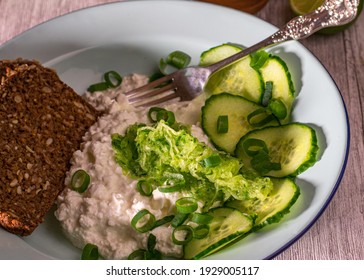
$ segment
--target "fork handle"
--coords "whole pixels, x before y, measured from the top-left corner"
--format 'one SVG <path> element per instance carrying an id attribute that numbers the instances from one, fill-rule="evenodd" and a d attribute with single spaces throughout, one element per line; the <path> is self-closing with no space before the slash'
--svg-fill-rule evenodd
<path id="1" fill-rule="evenodd" d="M 358 3 L 353 0 L 344 0 L 339 1 L 339 4 L 334 4 L 335 0 L 327 0 L 324 4 L 312 12 L 302 16 L 298 16 L 289 21 L 289 22 L 276 32 L 267 38 L 225 59 L 206 67 L 212 74 L 217 71 L 233 63 L 254 52 L 266 47 L 278 44 L 291 40 L 298 40 L 306 38 L 325 27 L 342 25 L 351 21 L 356 16 Z M 350 14 L 346 13 L 348 8 L 346 3 L 343 1 L 352 2 L 350 8 Z"/>

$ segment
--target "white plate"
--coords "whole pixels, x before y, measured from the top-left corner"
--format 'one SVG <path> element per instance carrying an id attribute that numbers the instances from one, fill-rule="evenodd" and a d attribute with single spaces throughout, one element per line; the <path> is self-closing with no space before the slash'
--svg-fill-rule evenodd
<path id="1" fill-rule="evenodd" d="M 259 41 L 275 31 L 275 27 L 253 16 L 234 10 L 204 3 L 188 1 L 134 1 L 103 5 L 75 12 L 44 23 L 24 33 L 0 47 L 0 59 L 11 59 L 19 57 L 35 59 L 56 69 L 63 80 L 81 94 L 89 84 L 99 81 L 103 72 L 113 69 L 123 74 L 134 72 L 151 73 L 156 66 L 159 59 L 174 50 L 183 50 L 193 57 L 193 64 L 197 63 L 201 52 L 213 46 L 227 42 L 239 43 L 247 46 Z M 297 179 L 302 191 L 301 197 L 288 216 L 279 225 L 269 226 L 234 245 L 209 257 L 215 259 L 269 259 L 280 253 L 305 233 L 323 212 L 340 184 L 347 160 L 349 141 L 349 127 L 346 109 L 339 91 L 331 77 L 317 59 L 298 42 L 290 42 L 270 49 L 286 61 L 292 73 L 298 94 L 294 110 L 294 120 L 310 124 L 317 129 L 322 150 L 321 158 L 316 164 Z M 45 221 L 30 237 L 20 238 L 0 229 L 0 259 L 79 259 L 80 250 L 74 248 L 62 235 L 58 225 L 51 212 Z"/>

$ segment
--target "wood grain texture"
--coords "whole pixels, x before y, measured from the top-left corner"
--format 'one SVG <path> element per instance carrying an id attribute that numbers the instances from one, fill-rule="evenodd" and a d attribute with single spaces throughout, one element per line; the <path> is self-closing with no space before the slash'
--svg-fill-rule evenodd
<path id="1" fill-rule="evenodd" d="M 361 15 L 355 25 L 344 32 L 335 35 L 327 36 L 318 34 L 306 39 L 302 42 L 323 64 L 336 82 L 342 93 L 349 114 L 351 134 L 350 154 L 344 178 L 333 200 L 315 225 L 300 239 L 285 251 L 275 258 L 281 260 L 289 259 L 293 260 L 302 259 L 364 259 L 364 149 L 363 133 L 364 81 L 364 15 Z M 47 20 L 82 8 L 116 1 L 104 0 L 26 0 L 0 0 L 0 44 L 4 43 L 24 31 Z M 289 7 L 288 0 L 271 0 L 263 9 L 255 15 L 275 25 L 280 26 L 294 16 Z"/>

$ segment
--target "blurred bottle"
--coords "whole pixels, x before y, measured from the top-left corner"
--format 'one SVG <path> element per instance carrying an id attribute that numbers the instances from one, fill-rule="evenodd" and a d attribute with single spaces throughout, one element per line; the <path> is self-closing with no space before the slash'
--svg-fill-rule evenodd
<path id="1" fill-rule="evenodd" d="M 264 7 L 268 0 L 200 0 L 201 2 L 205 2 L 217 4 L 233 8 L 250 13 L 252 13 L 252 14 L 257 12 Z"/>

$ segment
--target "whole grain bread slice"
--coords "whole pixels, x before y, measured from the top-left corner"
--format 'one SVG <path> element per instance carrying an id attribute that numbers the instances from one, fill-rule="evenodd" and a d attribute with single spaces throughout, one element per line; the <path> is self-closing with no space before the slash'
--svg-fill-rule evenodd
<path id="1" fill-rule="evenodd" d="M 64 181 L 65 173 L 69 169 L 71 156 L 80 146 L 83 136 L 88 129 L 96 120 L 98 116 L 98 112 L 68 86 L 60 80 L 56 72 L 36 62 L 18 59 L 13 61 L 0 61 L 0 68 L 0 225 L 11 233 L 24 236 L 31 234 L 38 225 L 43 222 L 45 214 L 49 211 L 58 195 L 64 188 Z"/>

